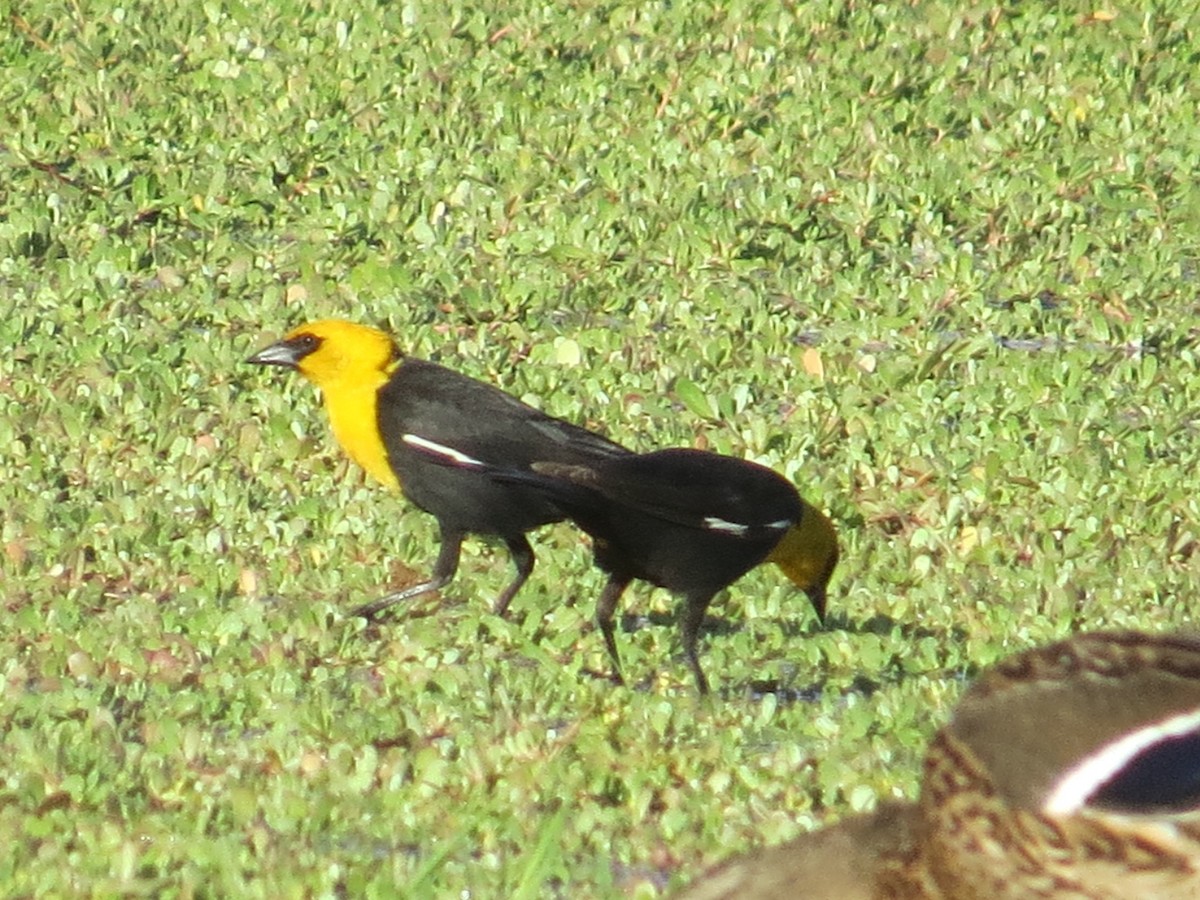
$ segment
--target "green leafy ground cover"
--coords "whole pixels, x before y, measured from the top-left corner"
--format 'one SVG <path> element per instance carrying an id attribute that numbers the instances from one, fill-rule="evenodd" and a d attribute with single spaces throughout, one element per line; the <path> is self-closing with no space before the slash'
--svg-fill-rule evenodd
<path id="1" fill-rule="evenodd" d="M 8 896 L 658 896 L 727 854 L 786 838 L 915 787 L 921 748 L 973 672 L 1004 654 L 1083 628 L 1190 626 L 1197 564 L 1197 262 L 1200 245 L 1197 15 L 1192 5 L 756 3 L 287 3 L 125 4 L 103 1 L 11 6 L 0 42 L 0 524 L 2 720 L 0 744 L 0 882 Z M 614 688 L 591 616 L 602 579 L 568 525 L 538 533 L 539 566 L 505 622 L 487 611 L 509 572 L 504 554 L 473 541 L 454 587 L 372 631 L 342 612 L 429 567 L 436 547 L 432 520 L 370 485 L 336 453 L 310 388 L 240 361 L 287 326 L 330 314 L 389 325 L 415 355 L 431 356 L 640 448 L 696 444 L 763 461 L 790 476 L 841 528 L 844 552 L 824 629 L 775 570 L 754 571 L 713 607 L 704 661 L 718 695 L 696 701 L 664 593 L 632 589 L 620 641 L 632 689 Z"/>

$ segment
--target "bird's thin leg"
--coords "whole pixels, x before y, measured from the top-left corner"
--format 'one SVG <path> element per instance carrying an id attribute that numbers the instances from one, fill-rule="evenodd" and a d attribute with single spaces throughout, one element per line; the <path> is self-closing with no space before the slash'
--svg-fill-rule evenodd
<path id="1" fill-rule="evenodd" d="M 516 577 L 501 593 L 497 598 L 494 605 L 494 613 L 503 618 L 511 601 L 525 583 L 534 568 L 535 558 L 532 548 L 524 534 L 504 539 L 517 571 Z"/>
<path id="2" fill-rule="evenodd" d="M 458 567 L 464 533 L 443 528 L 441 534 L 441 544 L 438 557 L 435 563 L 431 579 L 390 594 L 370 603 L 365 604 L 353 610 L 351 615 L 372 619 L 381 611 L 393 605 L 442 588 L 452 580 Z"/>
<path id="3" fill-rule="evenodd" d="M 624 684 L 614 632 L 614 615 L 618 600 L 630 581 L 629 577 L 614 575 L 610 577 L 603 590 L 597 603 L 596 622 L 602 632 L 613 667 L 614 680 L 619 684 Z"/>
<path id="4" fill-rule="evenodd" d="M 685 598 L 685 604 L 681 616 L 682 639 L 685 655 L 695 677 L 698 690 L 701 695 L 709 694 L 709 685 L 699 663 L 697 648 L 698 635 L 707 608 L 712 598 L 712 594 L 706 595 L 690 595 Z"/>

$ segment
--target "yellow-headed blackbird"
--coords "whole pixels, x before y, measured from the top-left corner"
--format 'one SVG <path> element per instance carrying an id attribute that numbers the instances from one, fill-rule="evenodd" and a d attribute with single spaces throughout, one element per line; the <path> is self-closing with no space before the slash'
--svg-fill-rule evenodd
<path id="1" fill-rule="evenodd" d="M 389 605 L 444 587 L 456 573 L 463 539 L 468 533 L 498 537 L 505 543 L 517 568 L 516 578 L 499 594 L 493 609 L 501 616 L 534 567 L 534 556 L 525 532 L 565 517 L 559 506 L 538 487 L 494 480 L 488 473 L 467 467 L 447 467 L 445 457 L 479 460 L 506 470 L 524 471 L 532 462 L 549 460 L 568 465 L 582 465 L 630 453 L 625 448 L 594 433 L 538 411 L 498 389 L 431 362 L 404 356 L 391 337 L 376 329 L 341 320 L 328 320 L 302 325 L 248 359 L 251 364 L 291 367 L 320 389 L 334 435 L 348 455 L 384 485 L 401 490 L 415 505 L 436 517 L 441 533 L 441 548 L 430 579 L 355 609 L 355 614 L 371 617 Z"/>
<path id="2" fill-rule="evenodd" d="M 697 654 L 697 636 L 706 610 L 715 594 L 761 563 L 774 561 L 809 597 L 820 619 L 824 616 L 827 584 L 839 557 L 833 524 L 819 511 L 804 501 L 789 481 L 769 468 L 744 460 L 692 449 L 669 449 L 644 454 L 616 456 L 579 463 L 539 460 L 526 469 L 495 472 L 496 479 L 539 489 L 593 538 L 595 562 L 609 577 L 599 599 L 596 616 L 619 682 L 621 678 L 613 621 L 618 600 L 631 579 L 645 580 L 685 596 L 681 619 L 683 648 L 701 694 L 709 691 Z M 485 468 L 483 461 L 442 455 L 447 466 Z"/>

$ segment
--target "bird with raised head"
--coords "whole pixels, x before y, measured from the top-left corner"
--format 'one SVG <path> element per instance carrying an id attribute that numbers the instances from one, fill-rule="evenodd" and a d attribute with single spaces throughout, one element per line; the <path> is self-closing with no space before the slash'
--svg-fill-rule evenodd
<path id="1" fill-rule="evenodd" d="M 344 320 L 323 320 L 299 326 L 249 358 L 248 363 L 293 369 L 320 389 L 335 438 L 349 456 L 384 486 L 400 490 L 414 505 L 434 516 L 440 529 L 441 547 L 430 578 L 355 609 L 354 614 L 372 617 L 388 606 L 446 586 L 457 571 L 464 536 L 474 534 L 498 538 L 508 547 L 517 573 L 495 600 L 494 611 L 502 616 L 534 568 L 535 557 L 526 532 L 565 517 L 560 508 L 536 488 L 497 480 L 472 467 L 448 467 L 435 460 L 445 455 L 484 460 L 497 466 L 520 471 L 538 460 L 580 465 L 629 453 L 622 446 L 586 429 L 545 414 L 493 386 L 434 363 L 404 355 L 388 333 Z"/>

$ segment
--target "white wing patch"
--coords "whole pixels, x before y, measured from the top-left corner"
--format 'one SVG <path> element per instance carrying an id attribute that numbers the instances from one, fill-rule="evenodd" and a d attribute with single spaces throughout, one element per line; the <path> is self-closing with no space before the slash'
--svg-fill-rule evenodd
<path id="1" fill-rule="evenodd" d="M 745 537 L 753 527 L 758 527 L 770 530 L 783 530 L 791 526 L 792 522 L 787 519 L 769 523 L 761 526 L 752 526 L 728 521 L 715 516 L 708 516 L 703 519 L 703 524 L 706 529 L 739 537 Z"/>
<path id="2" fill-rule="evenodd" d="M 455 465 L 474 467 L 484 467 L 484 463 L 450 447 L 445 446 L 413 434 L 404 434 L 401 439 L 406 443 L 425 452 L 442 458 Z"/>
<path id="3" fill-rule="evenodd" d="M 730 522 L 717 517 L 710 516 L 704 518 L 703 522 L 706 529 L 741 537 L 745 535 L 748 531 L 750 527 L 743 524 Z"/>

